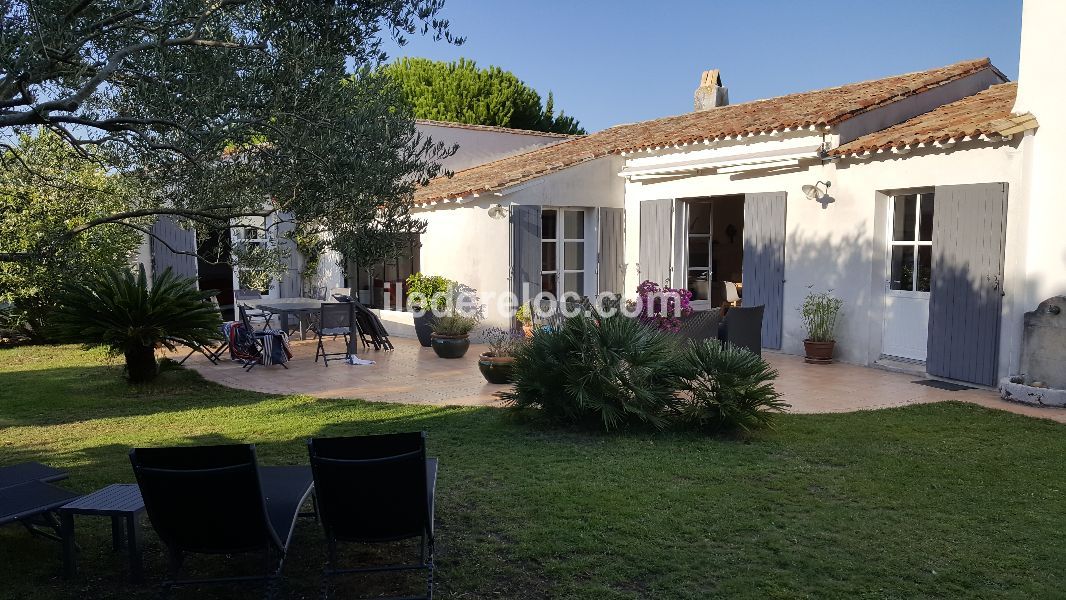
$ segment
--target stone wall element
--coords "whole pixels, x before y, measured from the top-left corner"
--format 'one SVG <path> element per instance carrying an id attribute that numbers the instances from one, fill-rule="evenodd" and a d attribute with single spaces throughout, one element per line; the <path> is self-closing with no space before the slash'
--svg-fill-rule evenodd
<path id="1" fill-rule="evenodd" d="M 999 386 L 1001 397 L 1005 400 L 1049 407 L 1066 407 L 1066 390 L 1035 387 L 1020 383 L 1012 382 L 1010 378 L 1002 378 Z"/>
<path id="2" fill-rule="evenodd" d="M 1023 329 L 1020 374 L 1024 379 L 1024 383 L 1043 388 L 1066 389 L 1066 296 L 1056 296 L 1041 302 L 1035 311 L 1025 313 Z"/>

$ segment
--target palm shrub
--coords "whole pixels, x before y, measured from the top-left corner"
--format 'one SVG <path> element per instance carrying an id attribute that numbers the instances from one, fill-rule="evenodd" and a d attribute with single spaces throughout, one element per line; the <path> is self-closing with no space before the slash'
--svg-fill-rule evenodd
<path id="1" fill-rule="evenodd" d="M 774 416 L 788 407 L 772 385 L 778 374 L 762 358 L 743 348 L 713 340 L 690 344 L 682 357 L 683 383 L 681 390 L 683 398 L 679 415 L 684 423 L 700 430 L 717 432 L 740 430 L 748 431 L 773 426 Z"/>
<path id="2" fill-rule="evenodd" d="M 56 313 L 52 327 L 57 339 L 82 343 L 89 347 L 103 346 L 115 354 L 124 354 L 128 380 L 132 383 L 149 382 L 158 374 L 158 365 L 154 352 L 161 346 L 174 351 L 179 344 L 192 347 L 206 345 L 220 338 L 220 316 L 216 308 L 206 300 L 218 292 L 196 290 L 196 280 L 174 274 L 169 268 L 153 277 L 150 288 L 142 265 L 135 276 L 130 270 L 108 269 L 98 278 L 82 283 L 69 283 L 62 286 L 58 295 L 59 308 Z"/>
<path id="3" fill-rule="evenodd" d="M 679 350 L 675 337 L 619 314 L 597 320 L 584 316 L 569 317 L 560 327 L 541 330 L 516 352 L 512 368 L 513 389 L 502 394 L 505 401 L 517 408 L 539 408 L 555 420 L 587 426 L 597 426 L 609 431 L 631 424 L 646 424 L 660 429 L 668 425 L 670 415 L 676 412 L 678 401 L 675 391 L 679 384 L 677 359 Z"/>

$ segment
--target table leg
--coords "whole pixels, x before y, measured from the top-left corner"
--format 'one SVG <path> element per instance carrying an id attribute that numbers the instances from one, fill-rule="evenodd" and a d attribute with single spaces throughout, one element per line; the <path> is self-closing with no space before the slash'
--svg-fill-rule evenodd
<path id="1" fill-rule="evenodd" d="M 112 516 L 111 519 L 112 541 L 113 545 L 113 550 L 120 550 L 123 545 L 123 527 L 122 518 L 118 516 Z"/>
<path id="2" fill-rule="evenodd" d="M 65 578 L 73 578 L 76 574 L 77 569 L 76 558 L 76 548 L 74 532 L 74 522 L 73 515 L 69 513 L 62 513 L 60 517 L 61 521 L 60 533 L 62 538 L 63 553 L 64 573 Z"/>
<path id="3" fill-rule="evenodd" d="M 131 581 L 135 583 L 141 583 L 144 579 L 141 544 L 140 513 L 134 513 L 126 517 L 126 527 Z"/>
<path id="4" fill-rule="evenodd" d="M 288 333 L 289 329 L 289 313 L 286 311 L 282 311 L 281 316 L 281 320 L 282 330 Z"/>
<path id="5" fill-rule="evenodd" d="M 299 317 L 299 324 L 300 336 L 301 340 L 306 340 L 306 331 L 305 320 L 301 314 Z"/>

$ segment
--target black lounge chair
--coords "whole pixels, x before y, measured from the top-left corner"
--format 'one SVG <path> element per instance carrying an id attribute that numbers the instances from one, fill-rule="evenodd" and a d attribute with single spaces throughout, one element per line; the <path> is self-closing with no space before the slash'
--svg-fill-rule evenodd
<path id="1" fill-rule="evenodd" d="M 724 315 L 718 338 L 722 341 L 749 350 L 757 356 L 761 356 L 762 343 L 761 336 L 764 306 L 729 308 Z"/>
<path id="2" fill-rule="evenodd" d="M 63 538 L 60 522 L 55 513 L 56 509 L 79 497 L 81 495 L 49 483 L 67 478 L 67 473 L 39 463 L 30 462 L 0 467 L 0 526 L 18 522 L 32 534 L 59 541 Z"/>
<path id="3" fill-rule="evenodd" d="M 414 600 L 431 600 L 433 591 L 434 553 L 434 501 L 437 467 L 436 458 L 425 458 L 425 433 L 415 432 L 361 437 L 311 439 L 308 444 L 312 470 L 314 474 L 319 515 L 327 539 L 328 555 L 324 571 L 323 591 L 328 594 L 330 578 L 342 574 L 419 570 L 428 571 L 426 595 L 405 597 Z M 337 567 L 337 546 L 340 541 L 369 544 L 406 540 L 420 537 L 420 555 L 417 563 L 381 565 L 343 569 Z"/>
<path id="4" fill-rule="evenodd" d="M 316 329 L 317 344 L 315 362 L 321 357 L 324 365 L 328 367 L 328 361 L 337 357 L 347 357 L 351 332 L 354 307 L 351 303 L 322 303 L 317 321 Z M 339 335 L 343 337 L 345 344 L 345 352 L 326 352 L 323 338 L 329 336 L 335 338 Z"/>
<path id="5" fill-rule="evenodd" d="M 130 458 L 151 524 L 167 549 L 169 573 L 162 585 L 165 594 L 175 586 L 221 583 L 267 582 L 268 596 L 276 592 L 285 558 L 300 509 L 314 488 L 310 467 L 258 467 L 254 445 L 222 445 L 167 448 L 141 448 L 130 451 Z M 268 572 L 261 576 L 245 576 L 225 578 L 179 579 L 185 554 L 233 554 L 262 551 Z"/>

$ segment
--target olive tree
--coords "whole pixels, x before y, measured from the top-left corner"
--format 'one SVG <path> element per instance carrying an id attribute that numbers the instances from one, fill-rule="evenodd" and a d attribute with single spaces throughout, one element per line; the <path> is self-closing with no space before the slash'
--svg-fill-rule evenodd
<path id="1" fill-rule="evenodd" d="M 53 252 L 56 247 L 102 226 L 118 226 L 145 233 L 144 220 L 167 214 L 189 225 L 212 228 L 229 227 L 234 219 L 275 213 L 314 226 L 351 232 L 378 218 L 383 203 L 407 212 L 415 187 L 439 174 L 439 161 L 455 150 L 420 136 L 399 88 L 375 70 L 384 61 L 383 42 L 417 34 L 459 43 L 440 14 L 444 0 L 333 0 L 325 3 L 290 0 L 0 0 L 4 18 L 0 34 L 0 145 L 4 151 L 0 168 L 31 170 L 14 137 L 36 127 L 51 131 L 82 159 L 123 177 L 132 192 L 132 203 L 44 236 L 28 247 L 0 252 L 0 261 L 34 261 Z M 0 219 L 21 218 L 20 214 L 3 214 Z"/>

